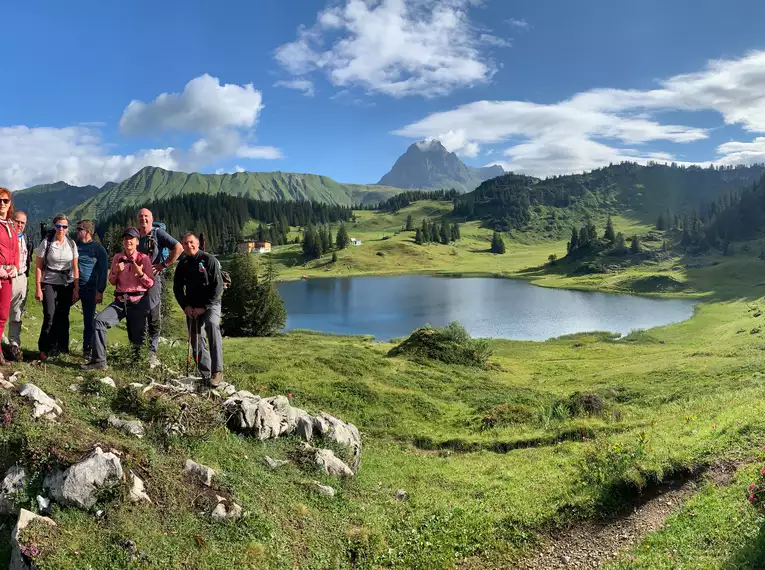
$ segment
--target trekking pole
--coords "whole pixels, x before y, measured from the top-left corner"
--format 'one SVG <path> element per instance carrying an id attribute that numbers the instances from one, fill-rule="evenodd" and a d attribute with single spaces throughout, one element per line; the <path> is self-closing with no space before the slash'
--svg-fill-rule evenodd
<path id="1" fill-rule="evenodd" d="M 187 333 L 188 331 L 187 340 L 187 349 L 186 372 L 186 377 L 189 378 L 190 368 L 191 354 L 192 350 L 191 341 L 191 319 L 187 317 Z"/>
<path id="2" fill-rule="evenodd" d="M 197 371 L 197 374 L 201 374 L 199 368 L 199 339 L 200 335 L 199 324 L 199 317 L 197 316 L 194 323 L 196 335 L 196 340 L 195 344 L 196 352 L 195 358 Z"/>

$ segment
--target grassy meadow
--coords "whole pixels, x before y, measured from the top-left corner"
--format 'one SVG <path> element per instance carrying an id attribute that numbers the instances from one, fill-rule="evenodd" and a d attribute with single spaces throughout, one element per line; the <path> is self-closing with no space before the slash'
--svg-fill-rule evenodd
<path id="1" fill-rule="evenodd" d="M 675 258 L 614 273 L 573 277 L 545 264 L 550 253 L 565 254 L 565 241 L 540 240 L 521 233 L 507 238 L 507 255 L 487 254 L 490 233 L 474 224 L 462 225 L 462 239 L 453 246 L 416 246 L 411 232 L 397 233 L 409 212 L 416 218 L 449 204 L 419 203 L 395 215 L 361 212 L 350 234 L 365 243 L 338 253 L 338 263 L 291 264 L 299 246 L 280 247 L 272 256 L 281 264 L 281 278 L 420 272 L 505 275 L 547 286 L 654 293 L 647 285 L 666 275 L 683 285 L 672 293 L 698 297 L 701 302 L 691 320 L 614 339 L 610 334 L 593 332 L 542 342 L 488 341 L 494 353 L 486 369 L 386 356 L 393 345 L 358 337 L 340 337 L 300 332 L 259 339 L 225 339 L 226 380 L 260 395 L 291 394 L 293 404 L 312 412 L 325 411 L 358 425 L 364 441 L 362 467 L 354 479 L 337 481 L 292 464 L 275 471 L 266 468 L 263 457 L 292 458 L 299 443 L 291 438 L 263 442 L 235 435 L 213 419 L 214 399 L 128 409 L 118 393 L 97 385 L 94 374 L 78 382 L 80 360 L 75 355 L 41 366 L 26 363 L 16 367 L 30 380 L 63 402 L 64 414 L 58 424 L 35 423 L 21 399 L 0 390 L 0 404 L 13 418 L 0 424 L 0 471 L 21 460 L 40 468 L 78 458 L 97 444 L 121 451 L 123 465 L 140 473 L 155 504 L 132 506 L 113 494 L 102 499 L 103 517 L 72 509 L 54 509 L 58 530 L 39 537 L 41 569 L 120 568 L 370 568 L 511 568 L 555 528 L 628 511 L 645 491 L 668 477 L 691 477 L 723 460 L 743 465 L 729 487 L 701 481 L 697 492 L 661 531 L 649 535 L 610 568 L 751 568 L 763 565 L 763 517 L 746 502 L 746 485 L 754 478 L 765 437 L 765 313 L 763 262 L 755 257 L 759 244 L 735 257 Z M 218 485 L 248 512 L 242 522 L 220 525 L 203 516 L 205 497 L 181 475 L 187 457 L 221 472 Z M 101 426 L 112 412 L 140 416 L 152 426 L 146 439 L 136 440 Z M 109 373 L 120 388 L 132 382 L 147 382 L 147 373 L 116 347 Z M 187 436 L 166 436 L 160 428 L 161 420 L 182 415 L 195 427 Z M 161 346 L 161 358 L 177 371 L 185 367 L 185 344 Z M 28 322 L 24 348 L 33 349 L 41 316 L 39 304 L 30 299 L 30 313 L 39 320 Z M 8 562 L 8 532 L 16 519 L 0 517 L 0 568 Z M 334 501 L 314 494 L 308 486 L 313 479 L 335 487 Z M 648 229 L 615 217 L 616 229 L 628 235 Z M 123 327 L 110 332 L 110 340 L 125 344 Z M 127 540 L 136 541 L 138 556 L 123 547 Z M 407 491 L 407 501 L 394 500 L 397 488 Z M 71 393 L 71 383 L 82 383 L 89 389 Z"/>

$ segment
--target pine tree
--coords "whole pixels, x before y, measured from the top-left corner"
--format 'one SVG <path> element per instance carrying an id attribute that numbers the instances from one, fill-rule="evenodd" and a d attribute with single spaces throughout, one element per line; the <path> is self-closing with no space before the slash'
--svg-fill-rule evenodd
<path id="1" fill-rule="evenodd" d="M 459 224 L 455 222 L 454 226 L 455 234 L 456 237 L 453 239 L 457 240 L 461 240 L 461 232 Z"/>
<path id="2" fill-rule="evenodd" d="M 656 229 L 662 231 L 666 230 L 666 224 L 664 216 L 664 214 L 660 214 L 657 220 L 656 225 Z"/>
<path id="3" fill-rule="evenodd" d="M 495 254 L 504 254 L 506 251 L 505 243 L 500 233 L 495 231 L 493 235 L 491 246 L 491 252 Z"/>
<path id="4" fill-rule="evenodd" d="M 337 249 L 345 249 L 349 244 L 350 240 L 346 229 L 344 224 L 341 224 L 338 230 L 336 238 L 336 245 Z"/>
<path id="5" fill-rule="evenodd" d="M 631 253 L 636 254 L 640 253 L 641 251 L 641 247 L 639 241 L 639 239 L 637 235 L 633 235 L 632 242 L 630 248 Z"/>
<path id="6" fill-rule="evenodd" d="M 419 228 L 416 229 L 415 239 L 415 243 L 421 246 L 424 242 L 423 243 L 422 230 Z"/>
<path id="7" fill-rule="evenodd" d="M 440 235 L 438 226 L 435 221 L 430 224 L 429 232 L 430 242 L 436 242 L 436 243 L 440 241 Z"/>
<path id="8" fill-rule="evenodd" d="M 327 228 L 328 242 L 328 246 L 327 251 L 332 250 L 334 247 L 335 241 L 332 233 L 331 226 L 328 226 Z"/>
<path id="9" fill-rule="evenodd" d="M 426 219 L 423 219 L 421 226 L 421 230 L 422 238 L 423 243 L 430 243 L 430 227 Z"/>
<path id="10" fill-rule="evenodd" d="M 260 241 L 265 241 L 266 239 L 266 231 L 262 223 L 260 223 L 257 229 L 257 240 Z"/>
<path id="11" fill-rule="evenodd" d="M 405 231 L 413 231 L 414 229 L 414 224 L 412 215 L 411 214 L 407 216 L 406 222 Z"/>
<path id="12" fill-rule="evenodd" d="M 336 252 L 333 252 L 332 257 L 331 259 L 332 263 L 336 263 L 338 258 Z"/>
<path id="13" fill-rule="evenodd" d="M 310 258 L 314 249 L 314 234 L 311 227 L 307 227 L 304 231 L 303 240 L 303 256 Z"/>
<path id="14" fill-rule="evenodd" d="M 627 249 L 626 244 L 626 240 L 624 234 L 620 231 L 616 236 L 614 249 L 617 253 L 621 254 L 625 253 Z"/>
<path id="15" fill-rule="evenodd" d="M 604 240 L 611 244 L 614 244 L 616 237 L 611 217 L 609 214 L 604 234 Z"/>
<path id="16" fill-rule="evenodd" d="M 253 257 L 246 254 L 234 254 L 228 269 L 232 282 L 223 295 L 221 329 L 224 335 L 235 337 L 269 336 L 281 330 L 286 322 L 286 313 L 283 302 L 276 288 L 276 271 L 270 258 L 265 272 L 262 276 L 258 274 L 258 269 L 254 262 Z"/>
<path id="17" fill-rule="evenodd" d="M 450 234 L 446 220 L 444 219 L 442 222 L 439 233 L 440 243 L 444 245 L 448 245 L 450 240 Z"/>
<path id="18" fill-rule="evenodd" d="M 323 242 L 321 237 L 314 227 L 312 228 L 313 240 L 313 246 L 310 257 L 316 259 L 321 258 L 324 252 Z"/>
<path id="19" fill-rule="evenodd" d="M 330 247 L 327 230 L 325 226 L 321 226 L 318 231 L 319 241 L 321 244 L 321 248 L 322 252 L 329 251 Z"/>
<path id="20" fill-rule="evenodd" d="M 578 249 L 579 245 L 579 235 L 575 227 L 572 227 L 572 232 L 570 240 L 568 246 L 568 252 L 570 253 Z"/>
<path id="21" fill-rule="evenodd" d="M 588 230 L 586 226 L 584 226 L 580 229 L 579 238 L 579 247 L 584 248 L 588 247 L 590 242 Z"/>

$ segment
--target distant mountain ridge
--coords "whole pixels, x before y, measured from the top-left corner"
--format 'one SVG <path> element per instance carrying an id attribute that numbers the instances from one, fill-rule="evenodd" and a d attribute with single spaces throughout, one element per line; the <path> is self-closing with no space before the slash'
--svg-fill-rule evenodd
<path id="1" fill-rule="evenodd" d="M 377 184 L 407 189 L 456 189 L 463 193 L 472 191 L 486 180 L 505 174 L 504 169 L 498 165 L 480 168 L 476 168 L 465 165 L 453 152 L 449 153 L 439 140 L 427 140 L 414 143 L 407 150 L 396 162 L 390 171 Z"/>

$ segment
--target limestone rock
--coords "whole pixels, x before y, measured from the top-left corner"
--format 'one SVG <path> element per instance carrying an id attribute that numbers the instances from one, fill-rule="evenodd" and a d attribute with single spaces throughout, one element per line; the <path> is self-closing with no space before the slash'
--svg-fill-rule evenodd
<path id="1" fill-rule="evenodd" d="M 218 503 L 218 504 L 212 512 L 211 517 L 213 521 L 218 522 L 236 521 L 242 517 L 243 513 L 242 507 L 235 503 L 231 502 L 228 508 L 225 506 L 227 501 L 224 499 Z"/>
<path id="2" fill-rule="evenodd" d="M 34 403 L 34 418 L 45 417 L 49 419 L 53 419 L 62 413 L 62 409 L 54 400 L 38 387 L 31 383 L 27 383 L 22 386 L 19 391 L 20 395 L 30 401 Z"/>
<path id="3" fill-rule="evenodd" d="M 329 486 L 323 485 L 316 481 L 313 481 L 312 484 L 314 491 L 321 495 L 325 496 L 329 498 L 334 498 L 335 492 L 333 488 Z"/>
<path id="4" fill-rule="evenodd" d="M 270 403 L 245 391 L 239 391 L 224 402 L 223 407 L 226 414 L 230 416 L 229 426 L 232 430 L 254 436 L 261 440 L 269 439 L 277 437 L 281 434 L 283 417 L 278 414 Z"/>
<path id="5" fill-rule="evenodd" d="M 145 490 L 145 486 L 143 481 L 133 473 L 131 471 L 130 476 L 132 483 L 131 489 L 129 494 L 131 502 L 136 503 L 143 501 L 150 503 L 152 502 Z"/>
<path id="6" fill-rule="evenodd" d="M 39 512 L 43 514 L 48 514 L 50 510 L 51 500 L 40 495 L 35 498 L 37 503 Z"/>
<path id="7" fill-rule="evenodd" d="M 398 489 L 394 494 L 394 498 L 399 501 L 404 501 L 408 500 L 408 493 L 403 489 Z"/>
<path id="8" fill-rule="evenodd" d="M 139 439 L 143 438 L 146 434 L 144 426 L 142 422 L 138 420 L 122 420 L 111 414 L 107 421 L 110 426 L 123 432 L 129 435 L 133 435 Z"/>
<path id="9" fill-rule="evenodd" d="M 203 484 L 209 487 L 212 483 L 212 479 L 215 475 L 215 472 L 212 468 L 198 464 L 190 459 L 188 459 L 185 464 L 184 472 L 198 479 Z"/>
<path id="10" fill-rule="evenodd" d="M 353 459 L 350 466 L 354 473 L 357 472 L 361 462 L 362 446 L 360 433 L 356 427 L 352 424 L 344 422 L 328 414 L 322 412 L 315 417 L 313 426 L 314 436 L 349 447 L 352 453 Z"/>
<path id="11" fill-rule="evenodd" d="M 303 441 L 310 442 L 313 436 L 313 430 L 314 418 L 306 413 L 303 415 L 298 415 L 296 422 L 295 432 Z"/>
<path id="12" fill-rule="evenodd" d="M 12 382 L 1 379 L 0 380 L 0 387 L 6 390 L 11 390 L 15 388 L 15 386 Z"/>
<path id="13" fill-rule="evenodd" d="M 264 461 L 268 467 L 272 469 L 276 469 L 280 467 L 289 463 L 289 460 L 280 460 L 274 459 L 268 456 L 264 456 Z"/>
<path id="14" fill-rule="evenodd" d="M 326 449 L 314 449 L 314 459 L 317 466 L 327 475 L 338 477 L 350 477 L 354 476 L 354 472 L 342 460 L 336 456 L 332 450 Z"/>
<path id="15" fill-rule="evenodd" d="M 17 494 L 23 491 L 29 481 L 25 469 L 20 466 L 12 466 L 6 473 L 5 477 L 0 484 L 0 514 L 15 514 L 18 510 L 18 506 L 15 501 Z"/>
<path id="16" fill-rule="evenodd" d="M 104 453 L 100 447 L 96 448 L 85 460 L 70 467 L 65 471 L 50 474 L 43 480 L 43 487 L 49 489 L 51 497 L 60 504 L 67 506 L 74 506 L 87 510 L 96 504 L 98 491 L 119 485 L 123 477 L 123 472 L 119 458 L 111 452 Z"/>
<path id="17" fill-rule="evenodd" d="M 115 389 L 117 388 L 115 381 L 110 377 L 104 377 L 99 380 L 100 383 Z"/>
<path id="18" fill-rule="evenodd" d="M 22 554 L 20 548 L 19 539 L 22 531 L 26 529 L 33 521 L 38 521 L 51 526 L 56 526 L 55 522 L 49 518 L 40 516 L 21 508 L 16 525 L 11 534 L 11 557 L 9 570 L 33 570 L 38 567 L 32 563 L 28 563 Z"/>

